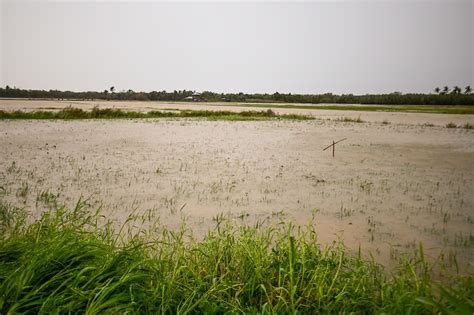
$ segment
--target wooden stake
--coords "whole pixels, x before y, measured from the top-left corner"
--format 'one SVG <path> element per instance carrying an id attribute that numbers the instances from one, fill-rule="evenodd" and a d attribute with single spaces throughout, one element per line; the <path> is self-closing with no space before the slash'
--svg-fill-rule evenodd
<path id="1" fill-rule="evenodd" d="M 335 157 L 335 145 L 340 142 L 345 140 L 348 138 L 343 138 L 345 139 L 342 139 L 338 141 L 335 142 L 334 140 L 332 141 L 333 143 L 322 150 L 324 151 L 331 147 L 332 147 L 333 157 Z"/>

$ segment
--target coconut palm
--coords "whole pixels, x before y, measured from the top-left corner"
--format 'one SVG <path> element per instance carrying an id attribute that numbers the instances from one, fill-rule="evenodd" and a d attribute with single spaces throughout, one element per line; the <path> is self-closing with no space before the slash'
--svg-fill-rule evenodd
<path id="1" fill-rule="evenodd" d="M 442 94 L 447 94 L 449 91 L 450 90 L 448 86 L 445 86 L 442 91 Z"/>
<path id="2" fill-rule="evenodd" d="M 466 86 L 465 89 L 465 94 L 470 94 L 472 92 L 472 88 L 470 86 Z"/>
<path id="3" fill-rule="evenodd" d="M 110 87 L 110 91 L 112 94 L 115 90 L 115 87 L 113 86 Z"/>
<path id="4" fill-rule="evenodd" d="M 454 86 L 452 90 L 451 94 L 460 94 L 461 92 L 461 88 L 457 86 Z"/>
<path id="5" fill-rule="evenodd" d="M 439 94 L 441 90 L 439 87 L 437 87 L 434 89 L 435 93 Z"/>

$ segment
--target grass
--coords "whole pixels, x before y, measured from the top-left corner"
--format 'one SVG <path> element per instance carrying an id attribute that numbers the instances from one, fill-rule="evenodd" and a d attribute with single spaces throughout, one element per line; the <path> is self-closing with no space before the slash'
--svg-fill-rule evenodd
<path id="1" fill-rule="evenodd" d="M 73 313 L 100 314 L 134 313 L 265 313 L 270 314 L 293 313 L 352 313 L 429 314 L 439 312 L 457 314 L 473 314 L 474 280 L 472 276 L 457 277 L 454 285 L 438 283 L 430 277 L 430 266 L 424 259 L 422 246 L 417 250 L 414 258 L 403 260 L 393 277 L 387 276 L 379 265 L 363 259 L 361 255 L 351 256 L 341 244 L 322 249 L 318 244 L 316 232 L 310 223 L 306 228 L 297 228 L 285 222 L 277 226 L 236 226 L 222 219 L 216 221 L 216 226 L 200 241 L 193 238 L 185 225 L 175 232 L 157 224 L 148 224 L 148 228 L 133 228 L 141 218 L 132 216 L 118 231 L 97 212 L 90 212 L 86 203 L 80 200 L 72 211 L 56 205 L 33 223 L 27 224 L 25 212 L 0 200 L 1 233 L 0 242 L 0 314 L 30 313 Z"/>
<path id="2" fill-rule="evenodd" d="M 349 122 L 360 123 L 364 122 L 360 117 L 356 118 L 346 117 L 340 117 L 336 119 L 335 120 L 335 121 L 342 122 Z"/>
<path id="3" fill-rule="evenodd" d="M 332 104 L 310 105 L 296 104 L 274 103 L 227 103 L 216 105 L 207 102 L 206 105 L 217 106 L 234 106 L 241 107 L 264 108 L 279 108 L 319 110 L 366 111 L 398 112 L 428 113 L 445 114 L 474 114 L 474 106 L 435 105 L 346 105 Z"/>
<path id="4" fill-rule="evenodd" d="M 263 111 L 244 111 L 240 112 L 224 111 L 191 110 L 173 111 L 152 111 L 146 112 L 124 111 L 120 109 L 116 109 L 108 108 L 104 109 L 94 108 L 90 111 L 86 111 L 78 108 L 69 107 L 58 111 L 17 111 L 9 112 L 0 110 L 0 119 L 61 119 L 65 120 L 78 119 L 122 119 L 145 118 L 204 118 L 210 120 L 257 120 L 278 119 L 305 120 L 315 119 L 309 116 L 292 114 L 284 115 L 279 115 L 270 109 Z"/>
<path id="5" fill-rule="evenodd" d="M 444 126 L 447 128 L 455 128 L 470 129 L 468 130 L 474 129 L 474 125 L 470 124 L 471 123 L 466 123 L 463 125 L 458 125 L 452 122 L 450 122 Z"/>

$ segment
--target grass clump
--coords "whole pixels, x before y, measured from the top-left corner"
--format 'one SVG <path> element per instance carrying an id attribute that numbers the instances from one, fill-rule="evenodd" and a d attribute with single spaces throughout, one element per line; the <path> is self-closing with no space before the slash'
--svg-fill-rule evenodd
<path id="1" fill-rule="evenodd" d="M 111 224 L 101 222 L 101 214 L 88 212 L 85 202 L 80 201 L 73 210 L 68 211 L 63 207 L 56 207 L 31 224 L 26 224 L 21 214 L 18 221 L 10 220 L 0 237 L 0 313 L 7 314 L 28 312 L 41 314 L 58 313 L 227 313 L 357 313 L 428 314 L 444 310 L 456 312 L 461 309 L 473 311 L 474 282 L 472 277 L 464 277 L 457 286 L 449 287 L 435 284 L 431 279 L 421 251 L 414 260 L 405 260 L 393 278 L 387 277 L 379 265 L 348 254 L 343 246 L 337 245 L 324 249 L 318 245 L 316 233 L 309 224 L 307 228 L 296 228 L 288 223 L 275 226 L 236 226 L 221 220 L 215 229 L 209 231 L 202 241 L 195 240 L 184 226 L 176 232 L 157 225 L 123 235 L 123 231 L 132 231 L 122 227 L 117 233 Z M 8 205 L 4 204 L 0 210 L 13 214 Z"/>
<path id="2" fill-rule="evenodd" d="M 471 123 L 466 123 L 463 125 L 458 125 L 452 122 L 451 122 L 447 124 L 446 123 L 446 128 L 459 128 L 466 129 L 471 130 L 469 129 L 474 129 L 474 125 L 470 124 Z"/>
<path id="3" fill-rule="evenodd" d="M 348 122 L 359 123 L 363 123 L 364 121 L 359 117 L 355 118 L 349 117 L 340 117 L 336 119 L 335 120 L 335 121 L 342 122 Z"/>
<path id="4" fill-rule="evenodd" d="M 314 118 L 309 116 L 292 114 L 288 115 L 280 115 L 271 110 L 263 111 L 243 111 L 239 112 L 227 111 L 188 110 L 174 111 L 151 111 L 147 112 L 125 111 L 120 109 L 108 108 L 100 109 L 96 107 L 90 111 L 86 111 L 78 108 L 69 107 L 58 111 L 31 111 L 33 112 L 17 111 L 9 112 L 0 110 L 0 119 L 58 119 L 62 120 L 79 119 L 107 119 L 162 118 L 204 118 L 210 120 L 257 120 L 278 119 L 301 120 L 309 120 Z"/>

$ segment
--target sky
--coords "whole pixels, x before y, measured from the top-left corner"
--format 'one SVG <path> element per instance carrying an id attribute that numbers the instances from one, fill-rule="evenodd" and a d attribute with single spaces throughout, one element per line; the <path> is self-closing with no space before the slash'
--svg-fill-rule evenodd
<path id="1" fill-rule="evenodd" d="M 26 0 L 0 0 L 0 68 L 0 86 L 8 85 L 27 89 L 92 90 L 102 91 L 112 86 L 118 91 L 132 89 L 136 91 L 187 90 L 200 91 L 262 93 L 346 93 L 358 94 L 395 92 L 432 92 L 435 87 L 474 85 L 474 0 L 403 0 L 279 2 L 181 2 L 56 1 Z"/>

